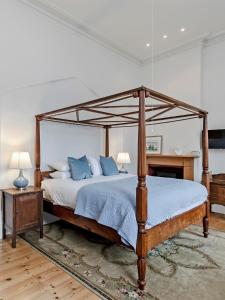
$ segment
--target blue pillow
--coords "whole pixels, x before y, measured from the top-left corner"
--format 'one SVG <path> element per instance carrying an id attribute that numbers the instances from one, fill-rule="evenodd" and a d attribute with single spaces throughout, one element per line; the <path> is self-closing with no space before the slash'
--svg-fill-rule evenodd
<path id="1" fill-rule="evenodd" d="M 100 162 L 104 177 L 105 176 L 118 175 L 119 173 L 119 171 L 116 164 L 114 159 L 111 157 L 106 157 L 100 156 Z"/>
<path id="2" fill-rule="evenodd" d="M 90 178 L 92 177 L 91 170 L 87 159 L 86 156 L 84 156 L 79 159 L 77 159 L 72 157 L 68 157 L 68 163 L 70 168 L 71 176 L 73 180 L 80 180 Z"/>

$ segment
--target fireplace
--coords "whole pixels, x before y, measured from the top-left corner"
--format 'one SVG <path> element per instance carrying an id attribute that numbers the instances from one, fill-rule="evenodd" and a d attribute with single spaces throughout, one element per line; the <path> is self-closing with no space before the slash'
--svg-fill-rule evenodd
<path id="1" fill-rule="evenodd" d="M 162 166 L 153 166 L 149 165 L 148 168 L 149 168 L 148 173 L 148 174 L 152 176 L 167 177 L 181 179 L 183 179 L 183 169 L 182 167 L 178 167 Z"/>
<path id="2" fill-rule="evenodd" d="M 147 166 L 148 174 L 153 176 L 168 177 L 182 179 L 194 180 L 194 160 L 197 156 L 189 155 L 172 155 L 168 154 L 168 155 L 164 154 L 156 155 L 149 155 L 148 153 L 147 158 Z"/>

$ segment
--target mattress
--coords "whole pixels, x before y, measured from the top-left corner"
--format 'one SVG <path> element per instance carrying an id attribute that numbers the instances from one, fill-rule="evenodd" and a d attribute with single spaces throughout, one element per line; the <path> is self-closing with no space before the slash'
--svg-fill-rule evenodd
<path id="1" fill-rule="evenodd" d="M 72 178 L 62 179 L 49 179 L 47 178 L 42 181 L 42 185 L 41 186 L 44 190 L 44 198 L 45 198 L 51 201 L 55 204 L 63 206 L 66 206 L 71 208 L 74 209 L 76 205 L 76 199 L 78 191 L 83 187 L 89 184 L 104 182 L 123 179 L 126 178 L 134 177 L 134 175 L 128 174 L 118 174 L 120 175 L 106 176 L 98 176 L 78 181 L 74 181 Z"/>
<path id="2" fill-rule="evenodd" d="M 72 179 L 48 179 L 43 182 L 42 186 L 45 190 L 45 196 L 56 204 L 61 205 L 68 206 L 74 209 L 74 213 L 95 220 L 99 223 L 110 227 L 116 230 L 121 237 L 124 243 L 136 247 L 137 234 L 136 209 L 136 195 L 137 177 L 129 174 L 122 174 L 111 176 L 101 176 L 74 182 Z M 146 178 L 146 184 L 148 188 L 148 216 L 146 224 L 146 228 L 150 228 L 156 226 L 164 221 L 183 213 L 196 207 L 203 203 L 207 198 L 207 191 L 205 187 L 197 182 L 186 180 L 148 176 Z"/>

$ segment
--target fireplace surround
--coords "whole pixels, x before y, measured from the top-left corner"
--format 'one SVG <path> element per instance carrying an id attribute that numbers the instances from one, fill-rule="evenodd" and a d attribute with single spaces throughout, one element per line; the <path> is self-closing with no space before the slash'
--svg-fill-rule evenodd
<path id="1" fill-rule="evenodd" d="M 148 153 L 147 158 L 147 164 L 148 174 L 154 176 L 168 177 L 182 179 L 194 180 L 194 161 L 197 157 L 198 156 L 190 155 L 181 155 L 165 154 L 149 155 Z"/>

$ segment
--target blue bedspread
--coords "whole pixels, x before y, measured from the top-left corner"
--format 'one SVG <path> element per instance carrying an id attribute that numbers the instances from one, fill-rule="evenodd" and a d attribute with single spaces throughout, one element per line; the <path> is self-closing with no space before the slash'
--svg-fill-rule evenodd
<path id="1" fill-rule="evenodd" d="M 106 182 L 95 183 L 84 186 L 78 191 L 75 213 L 95 220 L 99 223 L 110 227 L 116 230 L 124 242 L 129 244 L 136 248 L 137 234 L 137 225 L 135 212 L 137 177 L 133 177 Z M 148 217 L 146 227 L 149 228 L 157 225 L 162 222 L 201 204 L 207 199 L 207 191 L 204 186 L 196 182 L 185 180 L 147 176 L 146 181 L 148 189 Z"/>

